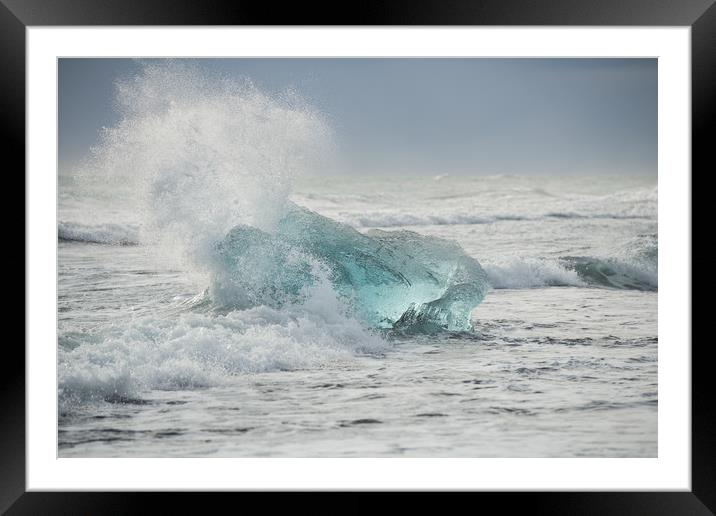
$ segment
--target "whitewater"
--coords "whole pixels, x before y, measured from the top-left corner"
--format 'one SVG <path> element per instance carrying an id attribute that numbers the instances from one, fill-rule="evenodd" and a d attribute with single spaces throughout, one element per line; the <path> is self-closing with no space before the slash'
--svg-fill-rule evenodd
<path id="1" fill-rule="evenodd" d="M 561 177 L 490 173 L 346 174 L 335 168 L 325 149 L 334 149 L 332 129 L 325 117 L 292 92 L 278 97 L 263 93 L 249 82 L 209 76 L 189 66 L 146 66 L 138 76 L 117 84 L 118 124 L 103 130 L 100 143 L 80 166 L 60 171 L 58 182 L 58 452 L 61 457 L 299 456 L 304 457 L 654 457 L 657 453 L 657 317 L 658 271 L 657 187 L 655 177 L 601 175 Z"/>

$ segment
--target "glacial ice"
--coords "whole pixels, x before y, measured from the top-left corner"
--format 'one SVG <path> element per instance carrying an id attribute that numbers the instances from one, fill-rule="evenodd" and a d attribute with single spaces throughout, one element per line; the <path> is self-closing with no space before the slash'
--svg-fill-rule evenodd
<path id="1" fill-rule="evenodd" d="M 274 232 L 268 233 L 251 226 L 241 225 L 234 227 L 216 247 L 214 274 L 210 290 L 214 302 L 223 308 L 240 309 L 263 305 L 279 308 L 287 303 L 299 301 L 309 287 L 325 279 L 358 317 L 371 326 L 423 332 L 444 330 L 459 331 L 471 329 L 469 312 L 483 300 L 490 287 L 485 273 L 479 263 L 465 253 L 457 243 L 408 231 L 390 231 L 372 230 L 364 234 L 350 227 L 291 203 Z"/>

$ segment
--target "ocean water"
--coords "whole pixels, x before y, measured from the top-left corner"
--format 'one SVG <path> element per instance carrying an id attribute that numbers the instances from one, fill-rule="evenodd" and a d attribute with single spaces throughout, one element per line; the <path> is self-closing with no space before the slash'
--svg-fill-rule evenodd
<path id="1" fill-rule="evenodd" d="M 147 65 L 139 75 L 117 84 L 118 124 L 102 130 L 99 144 L 79 166 L 61 170 L 58 179 L 58 454 L 62 457 L 386 457 L 653 457 L 657 455 L 657 349 L 658 243 L 656 178 L 635 176 L 582 176 L 489 175 L 486 171 L 458 174 L 347 174 L 331 170 L 336 143 L 324 116 L 296 97 L 269 97 L 248 83 L 208 77 L 199 70 L 176 65 Z"/>
<path id="2" fill-rule="evenodd" d="M 657 259 L 656 186 L 652 180 L 635 178 L 449 177 L 429 178 L 307 178 L 297 184 L 291 198 L 296 203 L 364 232 L 373 228 L 404 229 L 455 241 L 484 267 L 491 289 L 471 314 L 472 332 L 404 333 L 373 329 L 344 313 L 330 286 L 322 285 L 301 306 L 258 307 L 213 313 L 201 301 L 202 278 L 161 259 L 162 246 L 141 243 L 135 213 L 106 210 L 107 221 L 87 221 L 121 186 L 85 185 L 60 177 L 58 363 L 60 456 L 315 456 L 612 457 L 649 457 L 657 455 Z"/>

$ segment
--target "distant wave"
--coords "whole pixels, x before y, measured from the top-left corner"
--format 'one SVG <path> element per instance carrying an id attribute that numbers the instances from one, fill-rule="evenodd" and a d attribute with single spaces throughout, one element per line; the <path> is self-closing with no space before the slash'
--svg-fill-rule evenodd
<path id="1" fill-rule="evenodd" d="M 596 257 L 565 256 L 556 258 L 538 258 L 510 257 L 494 263 L 482 263 L 492 288 L 501 289 L 518 289 L 551 286 L 593 286 L 618 289 L 651 291 L 658 289 L 658 242 L 655 235 L 642 235 L 622 248 L 615 250 L 612 256 Z"/>
<path id="2" fill-rule="evenodd" d="M 414 226 L 439 225 L 463 225 L 486 224 L 502 220 L 524 220 L 527 218 L 517 215 L 499 215 L 495 216 L 485 215 L 457 214 L 425 214 L 421 215 L 402 213 L 389 213 L 370 213 L 363 215 L 350 216 L 346 218 L 348 223 L 357 227 L 391 227 Z"/>
<path id="3" fill-rule="evenodd" d="M 654 186 L 635 190 L 620 191 L 612 193 L 602 197 L 605 200 L 615 200 L 620 202 L 633 203 L 654 203 L 658 202 L 658 185 Z"/>
<path id="4" fill-rule="evenodd" d="M 518 289 L 553 286 L 594 286 L 630 290 L 656 290 L 658 286 L 658 274 L 656 270 L 636 263 L 621 262 L 617 260 L 588 257 L 563 257 L 558 259 L 514 258 L 500 263 L 483 265 L 491 285 L 494 289 Z"/>
<path id="5" fill-rule="evenodd" d="M 110 245 L 138 245 L 139 241 L 139 230 L 136 226 L 128 225 L 110 224 L 112 223 L 92 225 L 70 222 L 59 221 L 58 226 L 58 239 L 61 241 L 67 241 L 91 243 Z"/>
<path id="6" fill-rule="evenodd" d="M 496 289 L 519 289 L 552 286 L 584 286 L 585 282 L 581 280 L 576 271 L 567 268 L 557 260 L 533 258 L 512 257 L 496 263 L 483 263 L 483 267 L 487 274 L 489 283 Z"/>
<path id="7" fill-rule="evenodd" d="M 645 213 L 588 213 L 584 214 L 576 212 L 558 212 L 549 212 L 544 215 L 545 218 L 574 219 L 639 219 L 650 218 L 652 215 Z"/>
<path id="8" fill-rule="evenodd" d="M 652 217 L 647 213 L 589 213 L 567 212 L 549 212 L 539 216 L 529 216 L 518 214 L 479 215 L 459 213 L 447 214 L 417 214 L 403 213 L 378 212 L 359 215 L 344 216 L 344 220 L 353 226 L 366 228 L 375 227 L 395 227 L 441 225 L 471 225 L 488 224 L 503 221 L 512 221 L 558 219 L 642 219 Z"/>

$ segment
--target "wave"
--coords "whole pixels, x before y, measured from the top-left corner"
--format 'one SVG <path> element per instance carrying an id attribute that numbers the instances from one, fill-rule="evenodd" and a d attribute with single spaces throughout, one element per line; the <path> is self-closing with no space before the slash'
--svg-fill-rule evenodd
<path id="1" fill-rule="evenodd" d="M 348 223 L 356 227 L 368 228 L 373 227 L 392 227 L 415 226 L 442 225 L 466 225 L 487 224 L 504 220 L 525 220 L 526 217 L 519 215 L 484 215 L 462 214 L 458 213 L 454 214 L 420 214 L 398 213 L 367 213 L 369 214 L 353 215 L 344 216 Z"/>
<path id="2" fill-rule="evenodd" d="M 632 263 L 627 263 L 612 259 L 605 260 L 579 257 L 570 257 L 562 259 L 567 267 L 575 271 L 587 284 L 619 289 L 652 291 L 658 289 L 658 275 L 655 269 Z"/>
<path id="3" fill-rule="evenodd" d="M 342 312 L 340 302 L 326 285 L 316 285 L 304 304 L 276 310 L 265 306 L 223 314 L 188 312 L 175 317 L 147 317 L 105 327 L 79 339 L 74 335 L 60 336 L 58 363 L 60 409 L 62 413 L 71 411 L 74 403 L 90 400 L 116 401 L 138 399 L 148 390 L 180 390 L 226 385 L 239 374 L 304 369 L 349 360 L 357 354 L 380 355 L 392 349 L 385 340 Z"/>
<path id="4" fill-rule="evenodd" d="M 652 291 L 658 289 L 658 239 L 656 235 L 641 235 L 619 248 L 612 250 L 611 255 L 601 257 L 579 256 L 566 256 L 555 258 L 537 258 L 511 257 L 490 263 L 485 263 L 484 268 L 491 286 L 496 289 L 516 289 L 555 286 L 593 286 L 618 289 Z"/>
<path id="5" fill-rule="evenodd" d="M 489 224 L 504 221 L 532 221 L 548 219 L 638 219 L 649 218 L 645 215 L 633 215 L 612 213 L 592 214 L 583 214 L 572 212 L 551 212 L 541 216 L 532 217 L 524 215 L 512 214 L 487 215 L 453 214 L 425 214 L 421 215 L 406 213 L 371 213 L 358 215 L 350 214 L 343 214 L 339 218 L 355 228 L 389 228 L 454 225 L 474 225 Z M 113 223 L 93 225 L 60 221 L 58 225 L 58 240 L 71 241 L 111 245 L 136 245 L 140 244 L 139 228 L 133 225 L 111 224 Z"/>
<path id="6" fill-rule="evenodd" d="M 561 212 L 557 211 L 555 212 L 549 212 L 544 214 L 542 218 L 571 219 L 614 219 L 618 220 L 641 219 L 648 219 L 653 217 L 653 214 L 641 213 L 582 213 L 570 211 Z"/>
<path id="7" fill-rule="evenodd" d="M 554 219 L 645 219 L 652 218 L 651 214 L 645 212 L 641 213 L 582 213 L 569 211 L 561 212 L 556 211 L 538 215 L 512 214 L 498 214 L 494 215 L 458 213 L 440 214 L 436 213 L 427 214 L 380 212 L 361 214 L 343 214 L 341 218 L 354 227 L 364 228 L 413 227 L 439 225 L 471 225 L 490 224 L 505 221 L 536 221 Z"/>
<path id="8" fill-rule="evenodd" d="M 612 193 L 602 197 L 601 199 L 611 201 L 616 201 L 626 203 L 630 205 L 637 204 L 655 203 L 658 202 L 658 185 L 651 187 L 641 188 L 634 190 L 626 190 Z"/>
<path id="9" fill-rule="evenodd" d="M 511 257 L 494 263 L 484 263 L 483 266 L 485 270 L 490 284 L 494 289 L 519 289 L 552 286 L 584 286 L 585 284 L 576 271 L 566 268 L 559 260 L 536 258 Z"/>
<path id="10" fill-rule="evenodd" d="M 110 223 L 93 225 L 60 221 L 58 224 L 58 240 L 67 241 L 113 245 L 139 245 L 139 228 L 132 225 L 123 225 Z"/>

